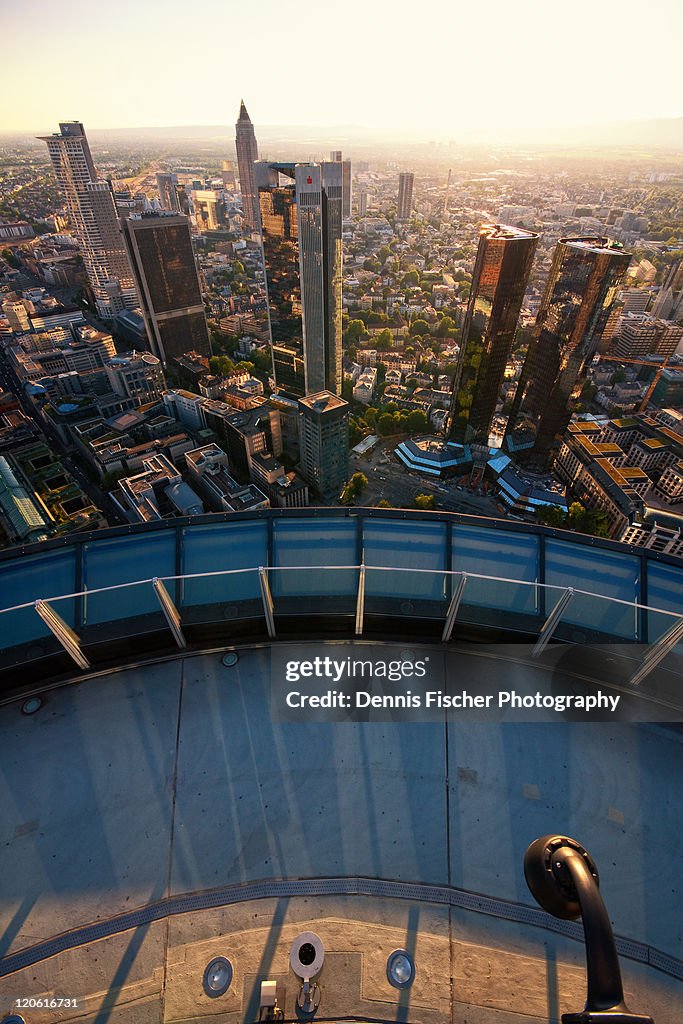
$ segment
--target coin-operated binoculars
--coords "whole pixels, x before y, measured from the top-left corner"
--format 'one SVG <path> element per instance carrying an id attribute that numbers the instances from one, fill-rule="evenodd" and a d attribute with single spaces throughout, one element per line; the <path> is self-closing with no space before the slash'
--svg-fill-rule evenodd
<path id="1" fill-rule="evenodd" d="M 562 1014 L 562 1024 L 654 1024 L 650 1016 L 630 1012 L 625 1003 L 620 969 L 613 933 L 605 905 L 600 892 L 597 868 L 587 851 L 575 840 L 564 836 L 548 835 L 535 840 L 527 849 L 524 860 L 524 874 L 531 893 L 542 908 L 555 917 L 571 920 L 581 918 L 585 937 L 587 972 L 587 996 L 583 1012 Z"/>

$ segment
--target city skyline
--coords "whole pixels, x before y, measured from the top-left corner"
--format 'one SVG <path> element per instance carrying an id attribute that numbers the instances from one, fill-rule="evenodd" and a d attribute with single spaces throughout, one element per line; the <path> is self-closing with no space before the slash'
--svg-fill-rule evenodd
<path id="1" fill-rule="evenodd" d="M 265 72 L 256 76 L 248 47 L 231 52 L 228 80 L 220 63 L 207 62 L 202 48 L 187 49 L 182 29 L 186 10 L 175 0 L 161 8 L 158 3 L 136 4 L 123 0 L 116 21 L 107 28 L 107 46 L 115 53 L 131 46 L 131 24 L 139 37 L 156 39 L 144 62 L 129 61 L 115 88 L 84 90 L 84 82 L 101 80 L 99 24 L 83 0 L 67 0 L 55 9 L 42 0 L 29 0 L 14 11 L 7 7 L 0 16 L 3 33 L 6 95 L 0 131 L 40 130 L 72 113 L 96 129 L 205 123 L 230 125 L 243 93 L 255 125 L 291 124 L 292 109 L 272 86 L 282 49 L 307 55 L 288 66 L 288 87 L 295 95 L 306 94 L 306 102 L 297 104 L 297 117 L 303 125 L 357 124 L 396 133 L 459 139 L 488 133 L 492 138 L 556 137 L 561 126 L 646 118 L 673 118 L 682 116 L 676 57 L 683 24 L 680 6 L 672 0 L 654 0 L 647 19 L 633 19 L 613 0 L 597 5 L 580 0 L 569 14 L 557 5 L 553 13 L 539 0 L 527 4 L 524 13 L 503 3 L 462 8 L 440 1 L 431 3 L 427 17 L 416 19 L 408 42 L 403 19 L 396 19 L 386 1 L 364 6 L 354 0 L 340 23 L 325 9 L 313 25 L 294 28 L 287 10 L 269 2 L 252 12 L 235 3 L 208 2 L 202 13 L 216 40 L 236 29 L 259 40 L 259 65 Z M 77 72 L 52 81 L 49 93 L 27 82 L 22 44 L 24 24 L 33 19 L 44 27 L 54 48 L 79 46 Z M 404 82 L 395 79 L 387 95 L 384 63 L 368 59 L 361 74 L 338 85 L 325 73 L 336 52 L 340 61 L 358 45 L 359 24 L 368 38 L 381 38 L 390 52 L 410 58 L 413 72 Z M 592 40 L 609 40 L 609 61 L 577 56 L 576 30 L 588 24 Z M 434 60 L 434 48 L 449 38 L 472 41 L 458 47 L 458 79 L 454 82 L 450 62 Z M 637 56 L 640 78 L 657 80 L 657 91 L 626 89 L 624 72 Z M 182 53 L 184 75 L 176 80 L 167 70 Z M 424 72 L 429 99 L 412 83 Z M 183 85 L 189 78 L 202 83 L 201 96 Z M 321 39 L 330 39 L 333 25 L 336 50 L 318 45 Z M 312 93 L 307 87 L 313 78 L 323 84 Z M 464 101 L 476 83 L 476 102 Z M 270 26 L 267 34 L 258 30 L 262 18 Z M 560 75 L 562 65 L 572 69 L 572 74 Z M 381 108 L 370 99 L 382 94 Z M 515 73 L 509 74 L 513 52 Z"/>

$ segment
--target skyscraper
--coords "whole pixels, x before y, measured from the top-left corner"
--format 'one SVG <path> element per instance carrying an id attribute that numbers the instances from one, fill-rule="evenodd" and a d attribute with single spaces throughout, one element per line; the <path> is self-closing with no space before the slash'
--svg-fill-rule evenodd
<path id="1" fill-rule="evenodd" d="M 160 172 L 156 174 L 157 187 L 159 194 L 159 198 L 162 209 L 166 211 L 180 212 L 180 203 L 177 189 L 178 187 L 178 180 L 177 175 L 170 173 Z"/>
<path id="2" fill-rule="evenodd" d="M 147 331 L 153 351 L 167 367 L 173 359 L 191 351 L 207 356 L 211 354 L 209 334 L 192 244 L 188 218 L 184 215 L 169 213 L 144 213 L 130 218 L 122 223 L 124 237 L 137 283 Z"/>
<path id="3" fill-rule="evenodd" d="M 414 172 L 402 172 L 399 176 L 399 185 L 397 211 L 397 220 L 406 220 L 410 218 L 413 204 L 413 196 Z"/>
<path id="4" fill-rule="evenodd" d="M 343 160 L 342 150 L 332 150 L 330 153 L 330 162 L 334 162 L 341 163 L 342 167 L 342 218 L 346 219 L 351 216 L 351 203 L 352 199 L 351 178 L 351 160 Z"/>
<path id="5" fill-rule="evenodd" d="M 351 161 L 348 159 L 342 161 L 342 217 L 347 220 L 351 215 L 352 191 L 352 173 Z"/>
<path id="6" fill-rule="evenodd" d="M 676 263 L 672 264 L 652 308 L 652 316 L 683 323 L 683 259 Z"/>
<path id="7" fill-rule="evenodd" d="M 291 164 L 258 162 L 256 166 L 256 180 L 260 204 L 260 215 L 275 377 L 278 387 L 300 397 L 319 391 L 341 392 L 341 216 L 342 194 L 341 165 L 337 162 L 317 164 Z M 278 377 L 279 356 L 276 350 L 284 346 L 287 366 L 286 380 Z"/>
<path id="8" fill-rule="evenodd" d="M 98 179 L 82 122 L 62 122 L 60 132 L 40 139 L 46 142 L 58 184 L 63 191 L 71 222 L 81 248 L 84 264 L 95 301 L 98 315 L 109 320 L 125 308 L 134 308 L 139 304 L 133 276 L 120 231 L 113 194 L 109 182 Z"/>
<path id="9" fill-rule="evenodd" d="M 254 162 L 258 160 L 258 148 L 253 126 L 243 101 L 241 101 L 239 116 L 236 125 L 236 144 L 238 167 L 245 225 L 248 232 L 257 231 L 259 226 L 258 196 L 255 181 Z"/>
<path id="10" fill-rule="evenodd" d="M 322 391 L 299 400 L 299 420 L 300 466 L 302 474 L 312 487 L 324 498 L 329 500 L 337 498 L 348 477 L 349 433 L 349 406 L 344 400 L 328 391 Z"/>
<path id="11" fill-rule="evenodd" d="M 623 280 L 631 258 L 619 244 L 598 237 L 562 238 L 556 247 L 548 279 L 507 426 L 505 444 L 509 452 L 534 468 L 543 469 L 548 467 L 560 443 L 586 378 L 587 368 L 596 352 L 618 289 Z"/>
<path id="12" fill-rule="evenodd" d="M 500 392 L 538 239 L 537 234 L 510 227 L 489 224 L 482 226 L 467 311 L 463 327 L 460 357 L 455 376 L 449 416 L 448 440 L 463 445 L 487 445 L 492 422 Z"/>

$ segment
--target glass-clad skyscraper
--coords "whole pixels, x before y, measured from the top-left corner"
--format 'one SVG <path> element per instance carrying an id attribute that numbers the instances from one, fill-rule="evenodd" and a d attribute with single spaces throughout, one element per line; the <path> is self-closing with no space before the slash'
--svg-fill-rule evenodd
<path id="1" fill-rule="evenodd" d="M 544 469 L 551 463 L 568 424 L 586 378 L 587 369 L 596 352 L 619 287 L 622 283 L 631 258 L 619 244 L 600 237 L 561 238 L 556 247 L 551 268 L 506 430 L 505 445 L 510 453 L 533 468 Z"/>
<path id="2" fill-rule="evenodd" d="M 83 125 L 79 122 L 61 122 L 59 133 L 41 138 L 46 144 L 58 184 L 64 195 L 71 223 L 78 240 L 98 314 L 105 319 L 111 319 L 125 308 L 135 308 L 138 304 L 138 298 L 129 261 L 127 257 L 119 227 L 114 199 L 110 182 L 99 180 Z"/>
<path id="3" fill-rule="evenodd" d="M 539 235 L 516 228 L 499 225 L 483 225 L 480 237 L 468 307 L 463 330 L 461 351 L 453 388 L 449 417 L 448 437 L 450 441 L 463 445 L 475 444 L 487 445 L 492 422 L 500 392 Z"/>
<path id="4" fill-rule="evenodd" d="M 192 244 L 188 219 L 185 215 L 170 213 L 147 213 L 131 217 L 122 222 L 122 229 L 141 297 L 141 305 L 149 339 L 154 352 L 167 367 L 173 359 L 192 351 L 207 356 L 211 354 L 209 333 Z"/>
<path id="5" fill-rule="evenodd" d="M 255 165 L 259 202 L 275 380 L 278 387 L 299 397 L 326 390 L 338 395 L 341 391 L 341 285 L 342 263 L 341 231 L 342 215 L 342 168 L 340 163 L 294 164 L 260 162 Z M 283 345 L 287 351 L 284 363 L 279 350 Z M 287 364 L 286 379 L 278 368 Z"/>

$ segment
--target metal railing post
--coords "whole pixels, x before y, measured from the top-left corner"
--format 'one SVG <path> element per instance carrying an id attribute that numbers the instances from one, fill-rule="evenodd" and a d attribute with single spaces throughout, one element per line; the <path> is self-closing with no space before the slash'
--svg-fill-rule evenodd
<path id="1" fill-rule="evenodd" d="M 540 631 L 537 641 L 532 651 L 532 656 L 536 657 L 543 651 L 550 641 L 554 632 L 574 594 L 574 589 L 570 587 L 565 590 L 548 616 Z"/>
<path id="2" fill-rule="evenodd" d="M 270 639 L 275 639 L 276 633 L 274 619 L 274 605 L 268 579 L 267 570 L 263 567 L 259 567 L 259 580 L 266 624 L 268 635 Z"/>
<path id="3" fill-rule="evenodd" d="M 463 572 L 453 593 L 447 612 L 441 639 L 443 643 L 450 640 L 452 632 L 457 616 L 464 591 L 467 581 L 467 574 Z"/>
<path id="4" fill-rule="evenodd" d="M 90 662 L 83 652 L 79 638 L 74 631 L 51 606 L 47 601 L 38 598 L 34 605 L 35 610 L 64 649 L 81 669 L 86 670 L 91 667 Z"/>
<path id="5" fill-rule="evenodd" d="M 667 655 L 683 638 L 683 618 L 680 618 L 650 649 L 644 657 L 640 666 L 629 680 L 630 685 L 637 686 Z"/>
<path id="6" fill-rule="evenodd" d="M 152 585 L 164 615 L 178 646 L 182 649 L 186 648 L 187 644 L 181 626 L 181 616 L 165 586 L 161 579 L 155 577 L 152 580 Z"/>
<path id="7" fill-rule="evenodd" d="M 355 636 L 361 636 L 363 632 L 364 616 L 365 584 L 365 574 L 366 568 L 364 562 L 359 566 L 359 579 L 356 605 Z"/>

